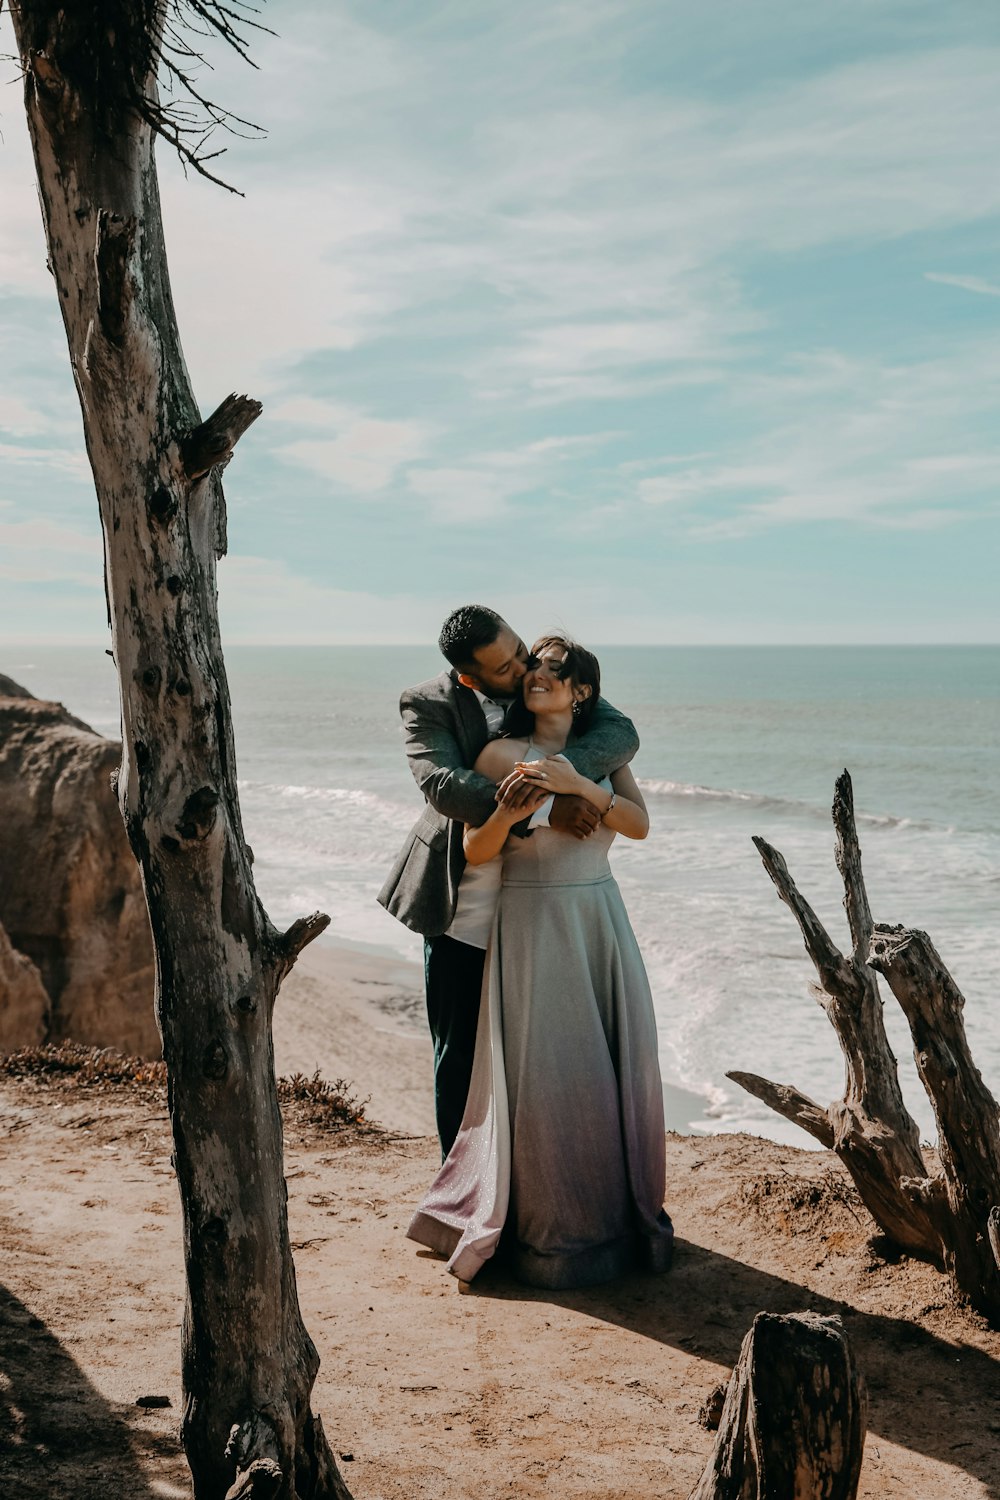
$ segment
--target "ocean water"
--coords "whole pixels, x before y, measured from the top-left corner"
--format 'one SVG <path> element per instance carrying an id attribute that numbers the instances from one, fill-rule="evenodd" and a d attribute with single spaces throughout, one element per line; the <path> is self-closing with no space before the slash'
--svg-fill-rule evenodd
<path id="1" fill-rule="evenodd" d="M 1000 934 L 1000 648 L 682 648 L 618 646 L 599 651 L 606 695 L 637 722 L 642 744 L 633 766 L 649 802 L 652 832 L 643 844 L 618 840 L 611 855 L 649 970 L 657 1013 L 663 1075 L 704 1100 L 688 1122 L 693 1130 L 748 1130 L 804 1145 L 810 1141 L 725 1078 L 726 1069 L 743 1069 L 794 1085 L 824 1104 L 841 1092 L 844 1071 L 835 1035 L 809 989 L 813 974 L 791 914 L 778 900 L 750 839 L 758 833 L 782 851 L 798 884 L 838 942 L 848 941 L 830 815 L 835 776 L 846 766 L 853 777 L 867 884 L 875 919 L 927 929 L 966 996 L 966 1022 L 975 1057 L 989 1086 L 1000 1095 L 1000 1009 L 997 979 Z M 434 648 L 243 648 L 228 650 L 243 815 L 260 894 L 278 924 L 317 907 L 329 912 L 337 939 L 419 959 L 421 942 L 379 908 L 374 899 L 387 868 L 422 804 L 404 761 L 397 707 L 399 689 L 441 670 Z M 56 698 L 102 733 L 119 734 L 117 684 L 111 662 L 99 649 L 8 648 L 0 667 L 39 696 Z M 933 1118 L 913 1068 L 906 1024 L 885 985 L 886 1023 L 898 1058 L 907 1101 L 926 1138 L 934 1139 Z"/>

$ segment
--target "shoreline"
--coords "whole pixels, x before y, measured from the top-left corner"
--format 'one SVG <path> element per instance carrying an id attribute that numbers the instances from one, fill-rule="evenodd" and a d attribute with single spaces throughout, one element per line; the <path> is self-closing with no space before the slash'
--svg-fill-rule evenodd
<path id="1" fill-rule="evenodd" d="M 305 950 L 283 987 L 273 1019 L 275 1066 L 279 1075 L 320 1071 L 325 1078 L 345 1080 L 368 1104 L 366 1114 L 392 1132 L 423 1136 L 435 1136 L 432 1087 L 432 1047 L 425 1018 L 422 967 L 412 960 L 362 946 L 322 938 Z M 703 1118 L 708 1099 L 673 1082 L 663 1082 L 665 1129 L 674 1134 L 704 1136 L 706 1131 L 692 1129 L 692 1121 Z"/>

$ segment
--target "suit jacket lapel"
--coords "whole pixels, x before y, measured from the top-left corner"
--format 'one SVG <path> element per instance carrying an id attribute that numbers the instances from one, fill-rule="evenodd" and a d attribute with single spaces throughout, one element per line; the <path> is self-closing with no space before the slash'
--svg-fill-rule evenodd
<path id="1" fill-rule="evenodd" d="M 453 676 L 454 694 L 463 741 L 462 746 L 463 754 L 467 755 L 467 762 L 470 768 L 489 738 L 485 716 L 478 700 L 473 691 L 458 683 L 457 676 Z"/>

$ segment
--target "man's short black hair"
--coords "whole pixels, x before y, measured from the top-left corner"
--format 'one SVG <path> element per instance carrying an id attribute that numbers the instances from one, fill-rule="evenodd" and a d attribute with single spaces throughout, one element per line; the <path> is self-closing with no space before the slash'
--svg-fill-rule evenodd
<path id="1" fill-rule="evenodd" d="M 438 641 L 439 649 L 452 666 L 461 671 L 474 671 L 478 664 L 474 654 L 479 647 L 490 645 L 496 640 L 505 623 L 501 616 L 488 607 L 472 604 L 457 608 L 450 614 L 442 626 Z"/>

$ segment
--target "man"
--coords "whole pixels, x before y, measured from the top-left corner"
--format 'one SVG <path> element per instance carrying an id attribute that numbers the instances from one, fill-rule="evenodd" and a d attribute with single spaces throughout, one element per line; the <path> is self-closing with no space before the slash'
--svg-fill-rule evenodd
<path id="1" fill-rule="evenodd" d="M 434 1044 L 436 1118 L 443 1156 L 451 1149 L 462 1119 L 471 1076 L 485 957 L 485 937 L 470 935 L 469 913 L 483 898 L 480 872 L 487 867 L 466 867 L 463 845 L 464 824 L 480 826 L 496 807 L 496 784 L 471 769 L 487 741 L 502 732 L 506 711 L 516 697 L 530 658 L 523 642 L 494 610 L 471 604 L 453 611 L 443 625 L 438 644 L 451 669 L 402 693 L 400 703 L 408 762 L 428 805 L 411 832 L 377 899 L 389 912 L 425 938 L 425 984 L 428 1018 Z M 600 699 L 587 733 L 564 753 L 581 773 L 596 781 L 633 758 L 639 742 L 631 721 Z M 518 832 L 546 824 L 584 839 L 599 821 L 596 809 L 584 798 L 562 794 L 548 800 Z M 509 805 L 531 807 L 536 789 L 524 784 L 505 790 Z"/>

